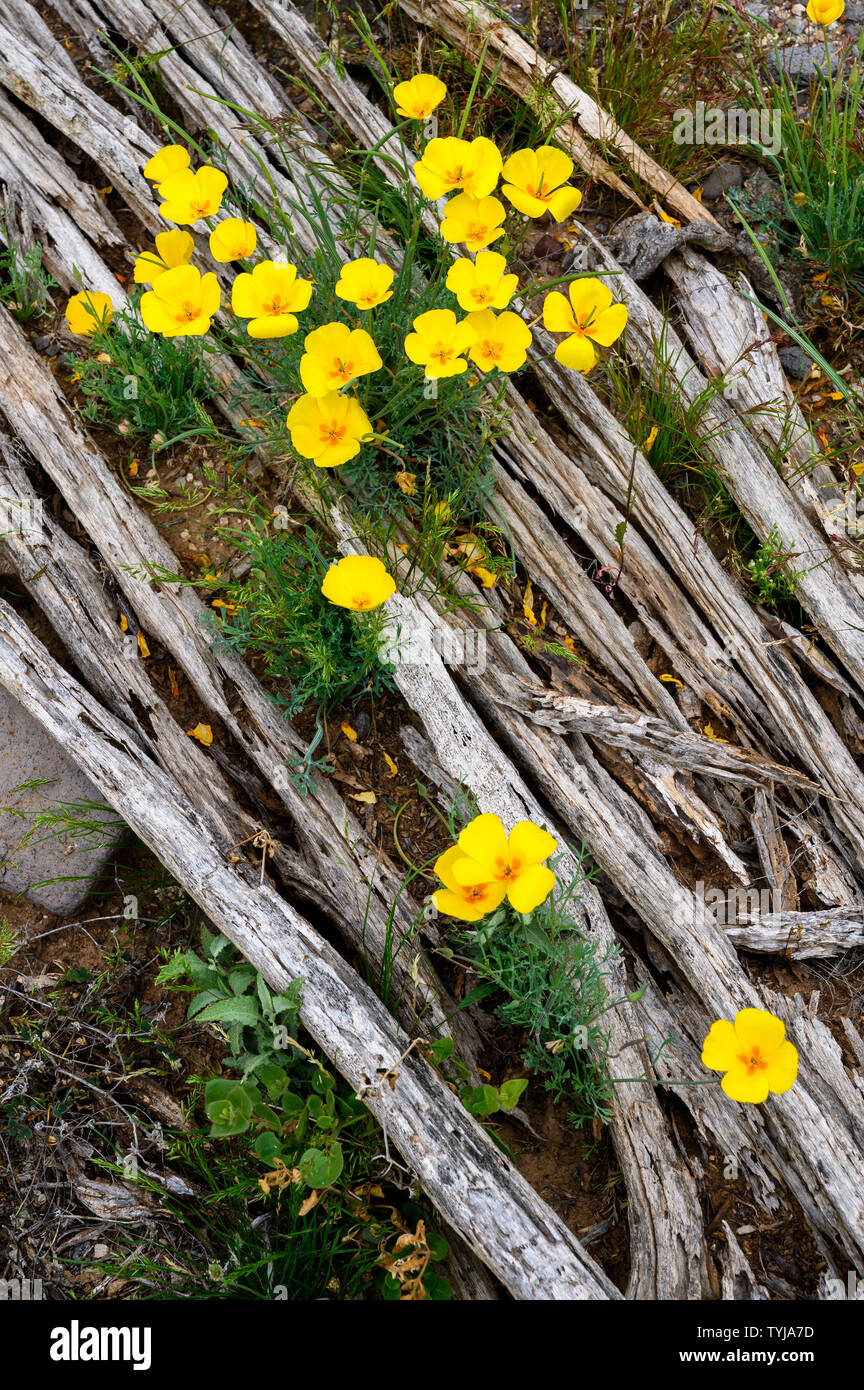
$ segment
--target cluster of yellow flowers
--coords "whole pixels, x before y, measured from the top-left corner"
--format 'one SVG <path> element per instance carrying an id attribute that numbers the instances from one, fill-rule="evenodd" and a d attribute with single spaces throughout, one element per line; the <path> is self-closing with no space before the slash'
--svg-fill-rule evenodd
<path id="1" fill-rule="evenodd" d="M 469 360 L 482 371 L 513 372 L 525 364 L 533 334 L 520 315 L 507 308 L 517 288 L 518 276 L 508 272 L 505 257 L 487 248 L 504 233 L 505 207 L 494 194 L 501 178 L 501 193 L 517 211 L 534 218 L 550 213 L 560 222 L 579 206 L 582 194 L 568 183 L 574 166 L 565 153 L 552 147 L 519 150 L 505 161 L 491 139 L 431 138 L 413 168 L 417 183 L 430 201 L 454 194 L 445 205 L 440 234 L 471 253 L 454 260 L 445 282 L 466 316 L 460 320 L 452 309 L 435 309 L 418 315 L 404 343 L 406 355 L 431 380 L 465 373 Z M 160 149 L 143 167 L 160 200 L 160 214 L 176 228 L 157 235 L 153 248 L 136 257 L 134 283 L 149 286 L 139 302 L 142 320 L 148 331 L 170 337 L 206 335 L 223 301 L 217 275 L 192 266 L 194 239 L 186 227 L 218 216 L 229 181 L 223 172 L 206 164 L 193 171 L 187 147 L 173 144 Z M 375 432 L 362 404 L 349 390 L 359 379 L 382 368 L 383 361 L 368 330 L 333 321 L 308 332 L 298 368 L 304 391 L 291 406 L 286 420 L 294 449 L 317 467 L 338 467 L 355 457 Z M 309 306 L 314 286 L 289 262 L 264 259 L 245 269 L 258 244 L 254 224 L 232 216 L 211 226 L 208 245 L 215 262 L 244 262 L 231 287 L 231 308 L 253 339 L 278 339 L 298 332 L 300 314 Z M 543 320 L 550 331 L 567 335 L 555 352 L 562 364 L 588 372 L 597 359 L 593 344 L 610 345 L 622 332 L 628 312 L 598 280 L 584 280 L 570 285 L 569 296 L 551 292 L 544 303 Z M 393 295 L 394 270 L 368 256 L 344 264 L 334 294 L 366 314 Z M 393 90 L 398 112 L 408 118 L 425 121 L 447 94 L 445 85 L 433 75 L 419 74 Z M 69 300 L 66 315 L 71 331 L 88 335 L 110 323 L 113 310 L 109 296 L 86 290 Z M 350 606 L 363 610 L 383 602 L 381 576 L 373 583 L 371 569 Z"/>
<path id="2" fill-rule="evenodd" d="M 440 230 L 445 241 L 464 246 L 476 259 L 461 258 L 454 263 L 446 281 L 467 316 L 460 322 L 450 310 L 434 310 L 417 317 L 405 344 L 407 354 L 431 379 L 455 375 L 467 370 L 466 355 L 481 370 L 515 371 L 526 362 L 532 333 L 519 314 L 505 310 L 519 284 L 516 275 L 507 275 L 505 258 L 486 249 L 503 234 L 507 208 L 494 194 L 501 178 L 501 192 L 513 208 L 533 219 L 550 213 L 558 223 L 570 216 L 582 202 L 581 192 L 569 184 L 575 165 L 563 151 L 551 146 L 516 151 L 505 161 L 491 139 L 432 138 L 414 167 L 415 180 L 425 196 L 434 201 L 453 193 L 445 205 Z M 543 324 L 550 332 L 567 334 L 554 355 L 565 366 L 583 372 L 591 370 L 597 359 L 593 344 L 609 346 L 621 335 L 627 319 L 626 306 L 612 303 L 612 294 L 598 279 L 592 278 L 571 283 L 568 297 L 550 292 L 543 305 Z M 420 74 L 394 89 L 399 114 L 417 120 L 426 120 L 447 94 L 445 85 L 433 75 Z"/>
<path id="3" fill-rule="evenodd" d="M 545 901 L 554 885 L 555 875 L 543 862 L 558 848 L 555 838 L 529 820 L 518 822 L 508 836 L 499 817 L 495 814 L 485 813 L 474 818 L 461 832 L 456 843 L 437 860 L 435 870 L 445 886 L 433 895 L 434 904 L 441 912 L 465 921 L 476 921 L 497 908 L 506 898 L 516 911 L 527 915 Z"/>

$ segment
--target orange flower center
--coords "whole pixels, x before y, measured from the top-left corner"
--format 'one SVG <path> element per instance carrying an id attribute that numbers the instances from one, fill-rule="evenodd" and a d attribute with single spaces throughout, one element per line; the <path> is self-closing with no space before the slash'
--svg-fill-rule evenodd
<path id="1" fill-rule="evenodd" d="M 489 895 L 490 884 L 479 884 L 461 888 L 462 896 L 465 902 L 484 902 Z"/>
<path id="2" fill-rule="evenodd" d="M 470 295 L 474 302 L 481 306 L 491 302 L 493 296 L 490 286 L 477 286 L 470 291 Z"/>
<path id="3" fill-rule="evenodd" d="M 335 420 L 328 423 L 322 422 L 319 432 L 321 441 L 326 445 L 334 445 L 342 441 L 347 433 L 346 425 L 337 423 Z"/>
<path id="4" fill-rule="evenodd" d="M 276 294 L 269 303 L 265 302 L 262 306 L 262 314 L 270 316 L 280 316 L 290 311 L 287 297 Z"/>
<path id="5" fill-rule="evenodd" d="M 492 361 L 496 362 L 501 358 L 503 351 L 502 343 L 500 343 L 487 340 L 480 344 L 480 350 L 481 354 Z"/>
<path id="6" fill-rule="evenodd" d="M 346 362 L 334 357 L 330 375 L 343 383 L 349 381 L 354 376 L 353 362 L 349 361 Z"/>
<path id="7" fill-rule="evenodd" d="M 463 166 L 459 165 L 455 169 L 449 170 L 444 174 L 444 180 L 450 187 L 454 187 L 463 182 L 466 177 L 464 173 Z M 467 177 L 473 178 L 473 174 Z"/>
<path id="8" fill-rule="evenodd" d="M 526 192 L 531 196 L 536 198 L 541 201 L 548 202 L 552 196 L 552 192 L 543 192 L 544 180 L 542 176 L 536 188 L 530 184 L 526 184 Z"/>
<path id="9" fill-rule="evenodd" d="M 187 301 L 181 307 L 174 317 L 177 322 L 190 322 L 199 317 L 202 311 L 200 306 Z"/>
<path id="10" fill-rule="evenodd" d="M 368 593 L 363 592 L 354 596 L 352 600 L 352 607 L 358 610 L 367 609 L 372 606 L 371 599 Z"/>
<path id="11" fill-rule="evenodd" d="M 523 868 L 522 861 L 518 857 L 508 861 L 501 857 L 496 860 L 496 877 L 499 879 L 510 880 L 518 877 Z"/>
<path id="12" fill-rule="evenodd" d="M 190 203 L 190 209 L 197 214 L 197 217 L 203 217 L 209 215 L 212 209 L 212 200 L 209 198 L 199 203 L 193 202 Z"/>
<path id="13" fill-rule="evenodd" d="M 768 1062 L 761 1056 L 761 1052 L 758 1045 L 754 1045 L 749 1050 L 749 1054 L 746 1052 L 739 1054 L 737 1060 L 747 1068 L 748 1075 L 752 1075 L 758 1070 L 766 1069 Z"/>
<path id="14" fill-rule="evenodd" d="M 442 342 L 438 342 L 430 352 L 430 360 L 437 360 L 442 366 L 448 362 L 454 355 L 453 349 Z"/>
<path id="15" fill-rule="evenodd" d="M 489 224 L 471 223 L 467 223 L 465 241 L 468 243 L 485 239 L 489 230 Z"/>

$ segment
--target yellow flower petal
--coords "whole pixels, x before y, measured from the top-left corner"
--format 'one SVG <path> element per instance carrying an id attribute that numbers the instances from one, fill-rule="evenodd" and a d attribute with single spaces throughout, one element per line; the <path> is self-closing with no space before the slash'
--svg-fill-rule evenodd
<path id="1" fill-rule="evenodd" d="M 526 819 L 517 823 L 513 828 L 508 839 L 508 845 L 511 858 L 517 857 L 526 865 L 531 866 L 539 864 L 549 858 L 557 849 L 557 841 L 544 829 Z"/>
<path id="2" fill-rule="evenodd" d="M 192 737 L 208 748 L 213 742 L 213 735 L 211 726 L 202 723 L 198 723 L 193 730 L 188 731 L 188 736 Z"/>
<path id="3" fill-rule="evenodd" d="M 494 870 L 498 860 L 506 860 L 508 852 L 507 836 L 500 818 L 492 813 L 485 813 L 478 816 L 462 830 L 458 838 L 458 844 L 464 855 Z"/>
<path id="4" fill-rule="evenodd" d="M 507 891 L 508 900 L 516 911 L 525 914 L 532 912 L 545 901 L 554 886 L 556 876 L 547 866 L 538 864 L 527 869 L 512 880 Z"/>

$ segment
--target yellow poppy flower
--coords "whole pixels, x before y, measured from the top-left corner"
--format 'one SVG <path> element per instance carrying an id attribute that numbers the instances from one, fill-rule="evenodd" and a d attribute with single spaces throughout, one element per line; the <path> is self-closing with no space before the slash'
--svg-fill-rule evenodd
<path id="1" fill-rule="evenodd" d="M 514 274 L 506 274 L 506 258 L 496 251 L 480 251 L 474 260 L 462 256 L 454 262 L 447 273 L 446 285 L 456 296 L 460 307 L 467 312 L 485 309 L 504 309 L 509 303 L 518 285 L 518 277 Z"/>
<path id="2" fill-rule="evenodd" d="M 844 0 L 809 0 L 806 12 L 811 21 L 826 27 L 841 17 L 845 9 Z"/>
<path id="3" fill-rule="evenodd" d="M 288 414 L 287 423 L 294 449 L 303 457 L 311 459 L 317 467 L 334 467 L 345 463 L 359 453 L 362 441 L 373 434 L 371 423 L 357 400 L 345 394 L 332 392 L 325 396 L 317 397 L 302 395 L 292 406 Z"/>
<path id="4" fill-rule="evenodd" d="M 339 279 L 334 288 L 335 294 L 343 300 L 353 303 L 363 310 L 367 310 L 387 301 L 392 296 L 393 268 L 365 256 L 343 264 Z"/>
<path id="5" fill-rule="evenodd" d="M 113 305 L 109 295 L 94 291 L 83 291 L 71 297 L 67 303 L 64 315 L 70 331 L 79 336 L 91 336 L 97 329 L 107 327 L 113 317 Z"/>
<path id="6" fill-rule="evenodd" d="M 415 179 L 425 196 L 432 200 L 459 189 L 477 198 L 484 198 L 493 192 L 502 168 L 502 157 L 496 145 L 484 136 L 469 141 L 456 137 L 432 139 L 427 146 L 422 157 L 414 166 Z"/>
<path id="7" fill-rule="evenodd" d="M 453 867 L 455 861 L 464 858 L 463 853 L 457 844 L 448 849 L 436 862 L 435 871 L 446 887 L 433 893 L 433 901 L 439 912 L 464 921 L 477 921 L 498 907 L 504 899 L 506 888 L 505 883 L 488 881 L 463 886 L 454 876 Z"/>
<path id="8" fill-rule="evenodd" d="M 397 112 L 400 116 L 423 121 L 434 111 L 447 94 L 447 87 L 437 76 L 426 74 L 417 74 L 412 78 L 396 85 L 393 92 Z"/>
<path id="9" fill-rule="evenodd" d="M 160 215 L 167 221 L 182 225 L 193 224 L 202 218 L 217 214 L 228 182 L 227 176 L 221 171 L 206 165 L 194 172 L 190 169 L 183 169 L 171 174 L 160 183 L 158 191 L 163 200 L 160 206 Z"/>
<path id="10" fill-rule="evenodd" d="M 524 365 L 527 359 L 527 350 L 533 340 L 531 330 L 519 315 L 512 311 L 506 311 L 497 316 L 490 308 L 468 314 L 466 321 L 475 331 L 478 341 L 469 349 L 469 357 L 478 367 L 487 372 L 496 369 L 507 373 L 512 372 Z"/>
<path id="11" fill-rule="evenodd" d="M 235 278 L 232 288 L 232 309 L 239 317 L 252 319 L 247 328 L 248 335 L 254 338 L 277 338 L 287 336 L 297 331 L 299 324 L 296 314 L 308 307 L 313 287 L 311 281 L 297 278 L 297 267 L 291 263 L 266 260 L 257 264 L 251 272 L 243 272 Z"/>
<path id="12" fill-rule="evenodd" d="M 574 171 L 573 161 L 562 151 L 552 146 L 543 146 L 537 150 L 523 149 L 510 156 L 504 165 L 502 191 L 516 209 L 532 218 L 539 218 L 549 211 L 557 222 L 565 221 L 582 202 L 582 194 L 578 189 L 565 185 Z"/>
<path id="13" fill-rule="evenodd" d="M 245 259 L 255 252 L 257 244 L 257 234 L 253 224 L 238 218 L 228 218 L 219 223 L 210 234 L 209 243 L 212 256 L 218 263 L 226 263 Z"/>
<path id="14" fill-rule="evenodd" d="M 142 296 L 140 307 L 141 316 L 148 330 L 168 337 L 181 336 L 201 336 L 210 330 L 212 318 L 220 308 L 221 294 L 216 275 L 211 272 L 202 276 L 197 268 L 182 264 L 166 271 L 155 280 L 153 288 Z"/>
<path id="15" fill-rule="evenodd" d="M 143 170 L 144 176 L 158 185 L 173 174 L 190 167 L 190 155 L 188 150 L 184 145 L 170 144 L 158 150 L 146 163 Z"/>
<path id="16" fill-rule="evenodd" d="M 708 1069 L 726 1072 L 720 1086 L 733 1101 L 759 1104 L 765 1101 L 770 1093 L 781 1094 L 789 1090 L 797 1079 L 798 1053 L 792 1043 L 785 1039 L 785 1026 L 781 1020 L 766 1010 L 746 1008 L 737 1013 L 734 1024 L 724 1019 L 713 1024 L 704 1042 L 701 1060 Z"/>
<path id="17" fill-rule="evenodd" d="M 452 310 L 432 310 L 419 315 L 413 322 L 414 332 L 406 337 L 404 346 L 407 355 L 412 362 L 424 366 L 426 378 L 443 378 L 464 373 L 467 369 L 467 362 L 463 354 L 476 342 L 476 332 L 466 321 L 458 322 Z"/>
<path id="18" fill-rule="evenodd" d="M 299 370 L 302 383 L 308 395 L 319 397 L 338 391 L 359 377 L 379 370 L 382 366 L 382 360 L 370 335 L 362 329 L 353 330 L 343 323 L 333 322 L 310 332 L 305 339 L 305 352 L 300 361 Z"/>
<path id="19" fill-rule="evenodd" d="M 591 341 L 609 347 L 623 332 L 627 319 L 626 305 L 612 302 L 612 291 L 595 277 L 573 281 L 569 287 L 569 299 L 559 292 L 552 292 L 546 296 L 543 308 L 543 322 L 548 331 L 570 334 L 556 349 L 555 357 L 562 365 L 584 373 L 590 371 L 598 358 Z"/>
<path id="20" fill-rule="evenodd" d="M 456 244 L 465 244 L 470 251 L 479 252 L 503 235 L 503 224 L 506 214 L 505 206 L 496 198 L 491 196 L 476 198 L 464 192 L 448 201 L 440 228 L 443 240 Z"/>
<path id="21" fill-rule="evenodd" d="M 486 884 L 498 885 L 516 911 L 527 914 L 543 903 L 555 884 L 555 875 L 543 862 L 557 849 L 557 841 L 544 830 L 527 820 L 518 822 L 508 836 L 499 817 L 486 812 L 478 816 L 460 833 L 457 843 L 459 854 L 453 856 L 449 866 L 453 879 L 464 889 Z"/>
<path id="22" fill-rule="evenodd" d="M 332 604 L 358 611 L 368 611 L 380 607 L 395 591 L 396 583 L 380 559 L 364 555 L 349 555 L 330 566 L 321 585 L 321 592 Z"/>
<path id="23" fill-rule="evenodd" d="M 190 233 L 178 229 L 160 233 L 155 236 L 155 251 L 141 253 L 136 259 L 134 266 L 134 283 L 139 284 L 151 284 L 160 276 L 168 270 L 189 263 L 194 252 L 194 240 Z"/>

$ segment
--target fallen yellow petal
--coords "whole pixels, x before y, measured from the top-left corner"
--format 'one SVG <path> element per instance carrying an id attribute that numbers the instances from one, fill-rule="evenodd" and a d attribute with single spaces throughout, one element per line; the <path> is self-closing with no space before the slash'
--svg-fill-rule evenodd
<path id="1" fill-rule="evenodd" d="M 137 635 L 137 641 L 141 657 L 146 660 L 150 655 L 150 650 L 146 640 L 142 632 L 139 631 Z"/>
<path id="2" fill-rule="evenodd" d="M 532 626 L 537 627 L 537 620 L 533 608 L 533 590 L 531 581 L 529 580 L 526 585 L 523 601 L 523 612 L 525 617 Z"/>
<path id="3" fill-rule="evenodd" d="M 643 453 L 647 455 L 650 451 L 656 439 L 659 432 L 658 426 L 652 427 L 646 440 L 642 447 Z"/>
<path id="4" fill-rule="evenodd" d="M 658 677 L 662 682 L 673 683 L 683 690 L 684 686 L 683 682 L 679 679 L 669 674 L 662 674 Z"/>
<path id="5" fill-rule="evenodd" d="M 397 776 L 398 772 L 398 764 L 387 753 L 382 750 L 384 759 L 388 767 L 390 776 L 393 777 Z"/>
<path id="6" fill-rule="evenodd" d="M 187 731 L 188 735 L 196 739 L 203 745 L 209 747 L 213 741 L 213 735 L 211 727 L 209 725 L 198 723 L 193 730 Z"/>
<path id="7" fill-rule="evenodd" d="M 416 475 L 404 470 L 401 470 L 395 474 L 395 480 L 402 493 L 411 496 L 415 495 L 417 490 L 416 483 Z"/>
<path id="8" fill-rule="evenodd" d="M 349 794 L 350 798 L 355 800 L 364 804 L 372 805 L 376 804 L 377 800 L 376 794 L 372 791 L 365 791 L 365 792 L 354 794 Z"/>
<path id="9" fill-rule="evenodd" d="M 711 724 L 706 724 L 702 731 L 705 736 L 712 740 L 727 744 L 729 741 L 718 736 L 713 730 Z"/>
<path id="10" fill-rule="evenodd" d="M 343 722 L 340 727 L 345 736 L 352 742 L 356 742 L 358 738 L 357 732 L 353 727 L 348 724 Z"/>

